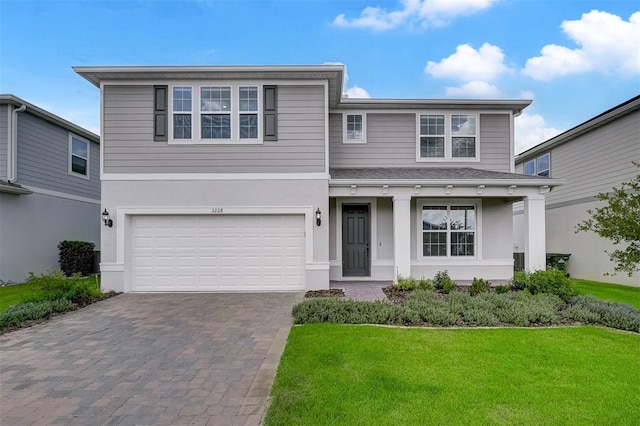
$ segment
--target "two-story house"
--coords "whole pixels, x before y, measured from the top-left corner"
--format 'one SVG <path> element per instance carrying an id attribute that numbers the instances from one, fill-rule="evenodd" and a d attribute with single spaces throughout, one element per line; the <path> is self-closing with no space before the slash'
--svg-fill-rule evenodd
<path id="1" fill-rule="evenodd" d="M 514 118 L 531 102 L 518 100 L 425 100 L 349 99 L 342 96 L 345 67 L 337 65 L 299 66 L 75 67 L 75 71 L 101 90 L 102 207 L 113 223 L 101 231 L 103 288 L 124 291 L 249 291 L 327 289 L 331 280 L 392 280 L 398 275 L 422 277 L 446 270 L 454 279 L 467 280 L 476 277 L 503 281 L 513 276 L 512 202 L 524 200 L 529 267 L 545 267 L 544 194 L 559 181 L 514 173 Z"/>
<path id="2" fill-rule="evenodd" d="M 567 181 L 565 185 L 559 187 L 546 197 L 546 239 L 548 252 L 571 254 L 568 264 L 568 271 L 573 277 L 628 285 L 640 286 L 640 276 L 636 274 L 630 277 L 623 273 L 612 275 L 603 275 L 612 272 L 614 266 L 606 252 L 621 248 L 592 232 L 576 232 L 576 225 L 591 216 L 587 211 L 603 206 L 604 202 L 597 200 L 595 196 L 600 193 L 610 193 L 614 187 L 620 188 L 622 183 L 632 180 L 640 171 L 632 162 L 640 162 L 640 96 L 636 96 L 524 152 L 516 157 L 516 171 L 527 175 L 546 176 Z M 516 203 L 514 211 L 514 239 L 515 251 L 526 252 L 526 248 L 520 245 L 524 238 L 523 207 Z"/>
<path id="3" fill-rule="evenodd" d="M 100 154 L 99 137 L 87 130 L 13 95 L 0 95 L 0 281 L 5 282 L 20 282 L 28 277 L 29 272 L 40 274 L 59 267 L 58 244 L 64 240 L 77 240 L 94 242 L 99 250 L 100 236 Z"/>

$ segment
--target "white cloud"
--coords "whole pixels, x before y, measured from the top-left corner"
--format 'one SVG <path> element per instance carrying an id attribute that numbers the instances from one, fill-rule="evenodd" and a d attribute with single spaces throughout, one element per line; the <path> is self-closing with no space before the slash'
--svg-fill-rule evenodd
<path id="1" fill-rule="evenodd" d="M 446 87 L 446 95 L 452 97 L 479 98 L 498 98 L 501 94 L 497 87 L 489 83 L 481 81 L 471 81 L 459 87 Z"/>
<path id="2" fill-rule="evenodd" d="M 523 90 L 520 94 L 520 98 L 522 99 L 533 100 L 535 96 L 533 92 L 527 90 Z"/>
<path id="3" fill-rule="evenodd" d="M 334 20 L 334 25 L 342 27 L 369 28 L 378 31 L 393 29 L 405 25 L 417 25 L 424 28 L 431 26 L 443 26 L 458 16 L 469 15 L 490 7 L 499 0 L 401 0 L 401 9 L 389 11 L 383 8 L 370 6 L 366 7 L 357 18 L 348 18 L 343 14 L 338 15 Z"/>
<path id="4" fill-rule="evenodd" d="M 457 46 L 456 52 L 438 62 L 429 61 L 425 68 L 425 72 L 437 78 L 449 78 L 464 81 L 491 81 L 501 74 L 511 71 L 504 63 L 504 55 L 500 47 L 492 45 L 488 43 L 484 43 L 479 50 L 475 50 L 471 45 L 467 44 Z"/>
<path id="5" fill-rule="evenodd" d="M 343 94 L 345 96 L 349 98 L 370 98 L 370 96 L 366 90 L 357 86 L 353 86 L 353 87 L 347 89 Z"/>
<path id="6" fill-rule="evenodd" d="M 346 64 L 339 62 L 325 62 L 324 65 L 343 65 L 344 69 L 343 96 L 350 98 L 369 98 L 371 97 L 366 90 L 362 88 L 357 86 L 353 86 L 349 88 L 347 88 L 349 80 L 349 76 Z"/>
<path id="7" fill-rule="evenodd" d="M 625 21 L 619 16 L 604 12 L 593 10 L 591 12 L 583 14 L 580 20 L 570 21 L 564 21 L 561 26 L 564 33 L 580 47 L 573 49 L 552 44 L 544 46 L 541 50 L 541 56 L 528 59 L 522 73 L 538 80 L 547 81 L 556 77 L 594 71 L 605 73 L 617 73 L 631 75 L 640 73 L 640 11 L 630 15 L 629 21 Z"/>
<path id="8" fill-rule="evenodd" d="M 561 133 L 561 131 L 555 128 L 546 126 L 544 117 L 538 114 L 531 114 L 524 112 L 521 115 L 515 118 L 515 150 L 516 154 L 520 153 Z"/>

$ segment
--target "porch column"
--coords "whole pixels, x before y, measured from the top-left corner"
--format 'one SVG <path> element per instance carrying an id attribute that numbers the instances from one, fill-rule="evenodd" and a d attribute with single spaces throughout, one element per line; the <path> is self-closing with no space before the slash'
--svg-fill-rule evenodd
<path id="1" fill-rule="evenodd" d="M 524 210 L 525 232 L 524 241 L 525 263 L 525 270 L 530 271 L 546 268 L 546 253 L 545 200 L 543 195 L 529 195 L 524 200 Z"/>
<path id="2" fill-rule="evenodd" d="M 393 196 L 393 231 L 394 245 L 395 273 L 396 279 L 398 275 L 406 277 L 411 276 L 410 255 L 411 251 L 410 246 L 411 237 L 410 232 L 410 196 Z"/>

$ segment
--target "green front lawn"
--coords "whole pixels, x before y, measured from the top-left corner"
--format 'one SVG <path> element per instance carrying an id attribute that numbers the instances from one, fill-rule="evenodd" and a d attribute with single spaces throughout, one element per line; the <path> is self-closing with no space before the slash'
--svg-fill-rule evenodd
<path id="1" fill-rule="evenodd" d="M 511 424 L 531 425 L 550 424 L 601 424 L 640 425 L 640 368 L 640 335 L 593 327 L 533 329 L 419 329 L 313 324 L 293 327 L 272 390 L 272 401 L 266 417 L 266 425 L 342 425 Z"/>
<path id="2" fill-rule="evenodd" d="M 598 298 L 609 301 L 616 302 L 627 303 L 640 309 L 640 287 L 635 287 L 584 280 L 576 279 L 572 279 L 574 290 L 576 294 L 590 294 Z"/>
<path id="3" fill-rule="evenodd" d="M 6 310 L 9 306 L 18 304 L 23 302 L 26 297 L 31 295 L 38 287 L 39 289 L 39 284 L 33 283 L 29 284 L 19 284 L 1 287 L 0 288 L 0 312 Z"/>

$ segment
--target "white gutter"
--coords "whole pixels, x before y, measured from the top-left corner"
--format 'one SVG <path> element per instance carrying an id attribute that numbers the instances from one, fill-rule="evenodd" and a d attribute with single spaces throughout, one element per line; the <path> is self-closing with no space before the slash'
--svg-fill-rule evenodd
<path id="1" fill-rule="evenodd" d="M 17 115 L 27 109 L 26 105 L 22 105 L 17 109 L 12 109 L 12 106 L 8 110 L 8 120 L 7 127 L 8 131 L 7 150 L 7 182 L 12 183 L 17 179 Z"/>

